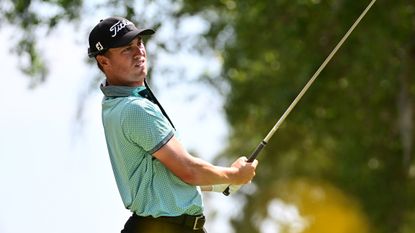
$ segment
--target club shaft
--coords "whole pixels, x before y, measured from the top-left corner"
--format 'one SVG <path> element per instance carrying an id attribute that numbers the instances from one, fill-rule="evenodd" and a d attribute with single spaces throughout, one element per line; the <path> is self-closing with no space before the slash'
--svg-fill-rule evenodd
<path id="1" fill-rule="evenodd" d="M 287 109 L 274 126 L 264 139 L 263 142 L 267 143 L 287 117 L 303 96 L 314 82 L 315 80 L 330 61 L 339 49 L 347 39 L 352 32 L 369 10 L 376 1 L 377 0 L 372 0 L 372 1 L 366 8 L 363 12 L 346 33 L 340 41 L 324 61 L 314 74 L 301 91 Z"/>
<path id="2" fill-rule="evenodd" d="M 366 8 L 357 19 L 331 52 L 317 70 L 300 92 L 274 126 L 253 152 L 248 159 L 248 162 L 253 162 L 277 130 L 300 100 L 314 82 L 321 72 L 331 60 L 336 53 L 347 39 L 376 1 L 377 0 L 372 0 Z M 229 195 L 229 187 L 222 193 L 227 196 Z"/>

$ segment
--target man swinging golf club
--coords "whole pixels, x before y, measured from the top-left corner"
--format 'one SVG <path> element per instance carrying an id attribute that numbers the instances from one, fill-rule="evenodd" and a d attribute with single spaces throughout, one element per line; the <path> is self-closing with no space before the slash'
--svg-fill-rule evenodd
<path id="1" fill-rule="evenodd" d="M 203 207 L 201 191 L 210 191 L 223 192 L 229 185 L 231 193 L 237 190 L 243 184 L 250 182 L 254 176 L 258 161 L 247 162 L 247 157 L 240 157 L 229 167 L 223 167 L 215 166 L 201 159 L 194 157 L 188 153 L 176 136 L 176 130 L 165 112 L 145 82 L 147 74 L 146 51 L 141 37 L 151 35 L 156 32 L 151 29 L 139 29 L 129 20 L 119 17 L 110 17 L 99 22 L 90 32 L 88 53 L 89 57 L 95 58 L 98 66 L 105 75 L 106 79 L 105 83 L 101 85 L 101 90 L 105 96 L 102 103 L 102 118 L 108 150 L 114 174 L 121 197 L 126 208 L 132 212 L 132 216 L 128 219 L 121 233 L 174 233 L 207 232 L 204 228 L 205 218 L 203 214 Z"/>

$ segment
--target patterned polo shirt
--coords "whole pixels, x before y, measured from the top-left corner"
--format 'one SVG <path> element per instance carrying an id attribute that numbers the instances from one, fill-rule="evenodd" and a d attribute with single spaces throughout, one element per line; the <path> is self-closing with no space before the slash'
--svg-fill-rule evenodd
<path id="1" fill-rule="evenodd" d="M 186 184 L 159 161 L 152 154 L 168 142 L 174 135 L 175 131 L 158 106 L 139 94 L 146 87 L 142 86 L 135 87 L 117 86 L 107 86 L 101 85 L 101 89 L 105 96 L 102 103 L 102 118 L 107 145 L 112 167 L 118 188 L 125 207 L 140 216 L 178 216 L 183 214 L 196 215 L 203 213 L 203 206 L 201 192 L 199 187 Z"/>

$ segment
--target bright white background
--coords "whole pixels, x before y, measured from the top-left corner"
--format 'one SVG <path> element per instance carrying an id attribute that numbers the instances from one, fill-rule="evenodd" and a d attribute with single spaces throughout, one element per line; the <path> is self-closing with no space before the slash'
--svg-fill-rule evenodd
<path id="1" fill-rule="evenodd" d="M 49 233 L 98 232 L 102 233 L 119 232 L 130 213 L 124 209 L 115 184 L 106 148 L 100 116 L 102 95 L 97 87 L 88 97 L 84 95 L 96 68 L 85 64 L 87 42 L 79 40 L 86 35 L 71 33 L 77 30 L 68 25 L 64 25 L 41 42 L 40 47 L 49 65 L 50 73 L 47 82 L 32 90 L 28 89 L 29 79 L 17 70 L 18 61 L 7 46 L 12 38 L 13 29 L 7 27 L 0 30 L 0 62 L 1 66 L 0 105 L 0 233 L 38 232 Z M 221 113 L 221 100 L 214 92 L 202 86 L 192 85 L 193 91 L 201 94 L 190 101 L 186 100 L 189 96 L 181 94 L 186 90 L 186 85 L 175 85 L 172 89 L 162 83 L 164 77 L 154 77 L 155 81 L 153 88 L 173 120 L 186 147 L 207 160 L 211 160 L 224 145 L 227 129 Z M 79 104 L 85 105 L 82 120 L 76 120 Z M 223 207 L 229 199 L 216 194 Z M 213 221 L 208 228 L 218 232 L 223 230 L 214 230 Z M 195 69 L 198 62 L 194 62 L 190 65 Z"/>

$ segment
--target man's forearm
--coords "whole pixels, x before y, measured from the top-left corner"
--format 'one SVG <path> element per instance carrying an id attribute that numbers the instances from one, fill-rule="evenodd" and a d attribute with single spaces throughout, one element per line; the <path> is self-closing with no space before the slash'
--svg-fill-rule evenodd
<path id="1" fill-rule="evenodd" d="M 181 177 L 185 182 L 193 185 L 202 186 L 207 186 L 217 184 L 231 184 L 241 182 L 238 176 L 238 169 L 233 167 L 226 167 L 216 166 L 198 158 L 193 157 L 189 160 L 191 160 L 185 169 L 187 170 L 185 176 Z"/>

